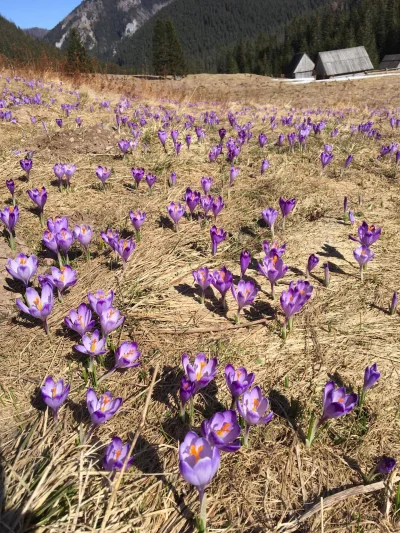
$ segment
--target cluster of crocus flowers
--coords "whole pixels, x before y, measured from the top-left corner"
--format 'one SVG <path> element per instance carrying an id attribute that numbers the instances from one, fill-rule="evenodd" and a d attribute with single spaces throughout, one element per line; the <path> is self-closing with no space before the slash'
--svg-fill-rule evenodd
<path id="1" fill-rule="evenodd" d="M 65 263 L 69 263 L 68 253 L 75 239 L 74 232 L 69 229 L 69 223 L 67 217 L 57 217 L 47 219 L 47 230 L 43 233 L 42 241 L 45 247 L 57 255 L 60 267 Z"/>
<path id="2" fill-rule="evenodd" d="M 323 410 L 322 415 L 318 420 L 313 416 L 311 417 L 306 442 L 307 447 L 311 447 L 313 441 L 319 428 L 330 419 L 343 416 L 351 412 L 357 404 L 358 396 L 354 393 L 346 394 L 346 390 L 345 387 L 336 388 L 336 384 L 332 381 L 325 384 L 323 395 Z"/>
<path id="3" fill-rule="evenodd" d="M 103 241 L 110 246 L 110 248 L 116 252 L 120 257 L 122 261 L 123 269 L 125 270 L 127 262 L 135 250 L 136 248 L 136 244 L 132 238 L 128 239 L 119 238 L 119 232 L 108 229 L 106 232 L 101 232 L 100 234 Z"/>
<path id="4" fill-rule="evenodd" d="M 59 163 L 55 165 L 54 164 L 53 169 L 54 173 L 58 181 L 58 186 L 61 192 L 63 185 L 63 179 L 65 175 L 65 183 L 66 187 L 70 187 L 70 182 L 72 177 L 76 171 L 76 164 L 65 164 Z"/>
<path id="5" fill-rule="evenodd" d="M 379 238 L 381 234 L 381 228 L 377 228 L 373 225 L 369 225 L 364 220 L 362 224 L 358 229 L 358 239 L 349 234 L 350 239 L 357 242 L 361 245 L 353 251 L 353 255 L 360 267 L 360 278 L 363 282 L 363 276 L 367 263 L 373 259 L 375 254 L 370 248 Z"/>
<path id="6" fill-rule="evenodd" d="M 286 339 L 287 333 L 287 329 L 292 330 L 293 326 L 293 318 L 303 307 L 310 298 L 313 291 L 313 286 L 307 281 L 302 281 L 300 280 L 296 282 L 292 281 L 289 285 L 288 291 L 282 291 L 280 298 L 280 304 L 285 315 L 285 319 L 282 331 L 282 335 L 283 339 Z"/>

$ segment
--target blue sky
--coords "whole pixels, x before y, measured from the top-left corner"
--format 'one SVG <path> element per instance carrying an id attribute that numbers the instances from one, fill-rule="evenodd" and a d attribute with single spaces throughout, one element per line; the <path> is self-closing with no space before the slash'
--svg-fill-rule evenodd
<path id="1" fill-rule="evenodd" d="M 38 27 L 51 29 L 67 15 L 78 5 L 81 3 L 81 0 L 0 0 L 0 14 L 13 22 L 18 26 L 22 28 Z"/>

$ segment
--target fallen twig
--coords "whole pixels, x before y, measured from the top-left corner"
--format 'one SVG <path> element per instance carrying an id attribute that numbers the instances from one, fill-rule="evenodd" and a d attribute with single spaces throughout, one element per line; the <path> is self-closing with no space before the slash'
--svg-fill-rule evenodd
<path id="1" fill-rule="evenodd" d="M 136 431 L 128 453 L 126 457 L 122 468 L 118 476 L 115 481 L 111 496 L 109 500 L 108 504 L 101 526 L 100 533 L 104 533 L 105 529 L 111 513 L 113 505 L 127 465 L 140 434 L 145 424 L 147 414 L 151 399 L 152 394 L 154 387 L 159 368 L 159 363 L 157 363 L 154 370 L 151 383 L 148 392 L 144 408 L 142 413 L 142 417 L 138 427 Z"/>
<path id="2" fill-rule="evenodd" d="M 322 513 L 327 509 L 350 497 L 371 493 L 385 488 L 385 482 L 380 481 L 369 485 L 361 485 L 355 486 L 332 495 L 320 500 L 319 502 L 312 507 L 306 512 L 295 520 L 281 524 L 278 528 L 279 531 L 284 531 L 288 532 L 296 530 L 303 523 L 312 516 L 318 512 Z"/>

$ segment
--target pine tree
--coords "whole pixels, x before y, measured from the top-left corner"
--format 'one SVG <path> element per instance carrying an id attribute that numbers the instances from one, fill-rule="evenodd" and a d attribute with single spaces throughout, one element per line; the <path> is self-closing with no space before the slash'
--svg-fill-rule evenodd
<path id="1" fill-rule="evenodd" d="M 165 24 L 163 20 L 160 19 L 156 21 L 153 34 L 152 49 L 152 62 L 153 70 L 156 75 L 167 75 L 167 62 L 168 64 L 167 51 L 168 47 Z"/>
<path id="2" fill-rule="evenodd" d="M 178 37 L 172 20 L 168 18 L 165 23 L 165 32 L 167 44 L 167 68 L 168 74 L 175 76 L 180 76 L 184 75 L 186 71 L 186 67 L 183 49 L 182 45 Z"/>
<path id="3" fill-rule="evenodd" d="M 72 28 L 70 32 L 69 37 L 67 48 L 67 68 L 68 72 L 91 72 L 91 62 L 85 47 L 81 41 L 79 34 L 76 28 Z"/>

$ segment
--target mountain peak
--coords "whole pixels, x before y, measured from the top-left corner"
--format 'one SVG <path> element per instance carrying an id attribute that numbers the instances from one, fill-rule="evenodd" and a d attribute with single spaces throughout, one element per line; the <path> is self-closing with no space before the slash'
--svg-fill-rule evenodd
<path id="1" fill-rule="evenodd" d="M 46 36 L 46 40 L 59 48 L 64 48 L 71 28 L 77 29 L 83 42 L 91 54 L 101 57 L 110 57 L 117 47 L 120 41 L 125 37 L 133 35 L 140 27 L 156 13 L 174 0 L 85 0 L 77 7 L 54 28 Z"/>

